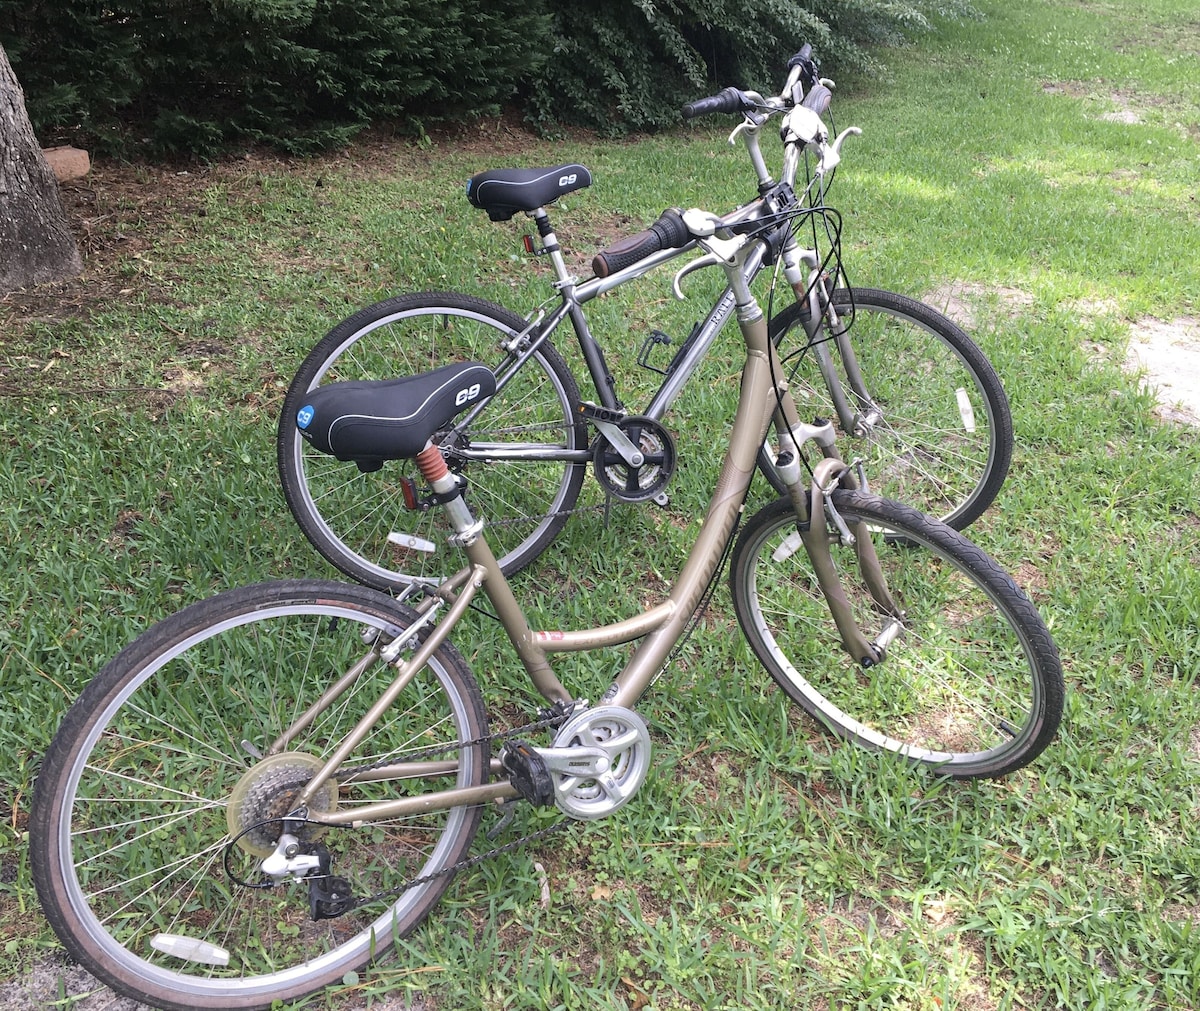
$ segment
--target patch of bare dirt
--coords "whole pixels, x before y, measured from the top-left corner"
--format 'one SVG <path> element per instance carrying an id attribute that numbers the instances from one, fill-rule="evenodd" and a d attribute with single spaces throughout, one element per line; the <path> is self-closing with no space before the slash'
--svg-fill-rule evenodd
<path id="1" fill-rule="evenodd" d="M 44 1011 L 48 1008 L 69 1006 L 74 1011 L 150 1011 L 149 1006 L 115 995 L 113 991 L 101 984 L 83 968 L 70 964 L 65 958 L 50 956 L 39 961 L 28 975 L 11 982 L 0 984 L 0 1005 L 8 1011 Z"/>
<path id="2" fill-rule="evenodd" d="M 1159 417 L 1170 423 L 1200 426 L 1200 318 L 1185 316 L 1171 321 L 1143 318 L 1131 324 L 1131 338 L 1123 365 L 1127 370 L 1140 376 L 1143 384 L 1156 393 Z M 951 283 L 935 288 L 924 298 L 969 332 L 989 318 L 1018 315 L 1033 303 L 1033 295 L 1004 285 L 990 286 L 978 283 Z M 1064 306 L 1078 316 L 1090 320 L 1118 314 L 1119 308 L 1115 301 L 1107 299 L 1079 299 Z M 1092 348 L 1097 356 L 1102 355 L 1102 348 Z"/>
<path id="3" fill-rule="evenodd" d="M 59 954 L 42 958 L 29 974 L 22 978 L 0 985 L 0 1006 L 7 1011 L 44 1011 L 48 1009 L 69 1008 L 73 1011 L 153 1011 L 153 1007 L 116 994 L 81 967 L 72 964 Z M 341 1011 L 419 1011 L 435 1011 L 434 1006 L 419 999 L 410 999 L 403 993 L 362 996 L 351 993 L 346 996 L 330 994 L 328 1006 Z"/>
<path id="4" fill-rule="evenodd" d="M 1161 105 L 1163 100 L 1153 96 L 1138 95 L 1127 90 L 1117 89 L 1106 90 L 1103 82 L 1092 83 L 1076 81 L 1044 81 L 1041 86 L 1044 94 L 1063 94 L 1076 98 L 1089 98 L 1110 104 L 1109 110 L 1097 114 L 1097 118 L 1103 121 L 1135 124 L 1143 122 L 1143 106 Z"/>
<path id="5" fill-rule="evenodd" d="M 1200 318 L 1182 317 L 1171 321 L 1141 319 L 1134 323 L 1125 363 L 1128 369 L 1139 374 L 1144 385 L 1154 390 L 1159 406 L 1158 413 L 1164 420 L 1178 424 L 1200 426 Z"/>
<path id="6" fill-rule="evenodd" d="M 937 287 L 924 296 L 925 301 L 936 308 L 969 332 L 978 327 L 984 319 L 999 316 L 1012 318 L 1019 315 L 1034 303 L 1032 294 L 1013 287 L 1000 285 L 989 285 L 973 282 L 951 282 Z"/>
<path id="7" fill-rule="evenodd" d="M 381 129 L 362 133 L 348 148 L 311 158 L 291 158 L 260 149 L 212 163 L 182 162 L 173 164 L 121 163 L 97 156 L 85 177 L 62 184 L 59 190 L 85 264 L 81 277 L 0 295 L 0 317 L 7 312 L 19 321 L 33 320 L 49 324 L 108 306 L 130 294 L 129 281 L 117 267 L 169 238 L 170 227 L 205 214 L 206 191 L 215 184 L 232 185 L 266 171 L 313 178 L 350 168 L 358 175 L 391 174 L 406 167 L 418 168 L 435 160 L 451 145 L 456 152 L 479 151 L 480 169 L 501 164 L 539 142 L 515 117 L 501 117 L 429 132 L 426 144 Z M 143 295 L 153 277 L 139 273 L 136 286 Z"/>

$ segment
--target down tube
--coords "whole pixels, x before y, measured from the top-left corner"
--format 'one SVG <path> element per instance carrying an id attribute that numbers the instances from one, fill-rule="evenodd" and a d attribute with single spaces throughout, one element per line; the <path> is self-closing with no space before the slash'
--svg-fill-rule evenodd
<path id="1" fill-rule="evenodd" d="M 720 561 L 754 473 L 758 453 L 777 404 L 768 356 L 762 346 L 751 346 L 743 372 L 739 401 L 727 454 L 707 511 L 703 527 L 669 595 L 676 606 L 674 614 L 659 628 L 647 636 L 634 651 L 628 663 L 602 698 L 602 702 L 631 708 L 663 669 L 668 656 L 694 612 Z M 761 318 L 751 325 L 762 330 L 762 345 L 766 342 L 764 322 Z"/>

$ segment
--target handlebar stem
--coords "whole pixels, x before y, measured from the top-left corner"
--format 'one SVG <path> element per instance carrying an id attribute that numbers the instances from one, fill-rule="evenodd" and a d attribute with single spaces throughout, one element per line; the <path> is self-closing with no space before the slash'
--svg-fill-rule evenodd
<path id="1" fill-rule="evenodd" d="M 780 96 L 786 102 L 795 105 L 799 105 L 803 98 L 803 89 L 800 83 L 802 67 L 798 64 L 791 68 Z"/>
<path id="2" fill-rule="evenodd" d="M 766 164 L 759 142 L 759 135 L 761 131 L 761 124 L 753 122 L 748 117 L 733 130 L 729 137 L 729 145 L 734 145 L 739 138 L 743 141 L 755 172 L 757 176 L 760 190 L 774 185 L 774 181 Z"/>

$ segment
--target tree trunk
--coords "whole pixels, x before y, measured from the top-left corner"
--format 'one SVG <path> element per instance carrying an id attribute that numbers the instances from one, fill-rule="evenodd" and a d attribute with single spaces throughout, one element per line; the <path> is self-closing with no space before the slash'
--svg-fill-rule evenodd
<path id="1" fill-rule="evenodd" d="M 0 46 L 0 296 L 27 285 L 73 277 L 82 271 L 82 262 L 62 205 L 56 179 L 42 154 L 26 112 L 23 93 L 2 46 Z"/>

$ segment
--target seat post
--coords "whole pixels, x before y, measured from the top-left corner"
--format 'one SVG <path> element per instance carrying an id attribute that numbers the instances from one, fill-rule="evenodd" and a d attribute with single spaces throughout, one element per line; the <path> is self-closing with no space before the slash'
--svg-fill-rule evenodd
<path id="1" fill-rule="evenodd" d="M 543 244 L 542 249 L 535 251 L 536 255 L 549 255 L 556 275 L 555 287 L 569 294 L 579 279 L 568 272 L 557 238 L 550 221 L 546 207 L 540 207 L 528 213 L 535 219 L 539 236 Z"/>

